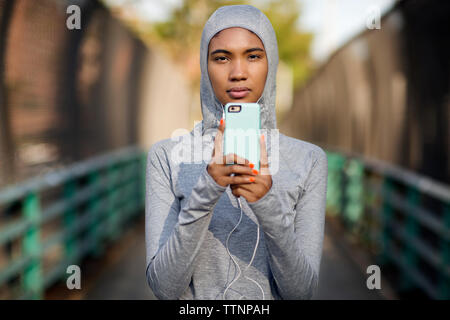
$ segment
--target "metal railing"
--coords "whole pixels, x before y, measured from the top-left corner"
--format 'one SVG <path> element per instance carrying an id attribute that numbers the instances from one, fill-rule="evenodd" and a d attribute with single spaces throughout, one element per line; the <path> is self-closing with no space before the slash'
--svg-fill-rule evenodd
<path id="1" fill-rule="evenodd" d="M 8 291 L 12 298 L 33 299 L 43 298 L 45 290 L 57 281 L 65 278 L 67 267 L 79 263 L 88 255 L 101 255 L 108 243 L 119 238 L 127 222 L 144 208 L 146 154 L 136 147 L 129 147 L 81 162 L 63 170 L 56 171 L 0 191 L 0 249 L 0 290 Z M 399 291 L 417 288 L 433 299 L 450 299 L 450 188 L 431 180 L 391 165 L 357 156 L 328 151 L 328 170 L 327 215 L 339 217 L 349 234 L 355 237 L 374 254 L 377 263 L 383 266 L 394 265 L 398 271 L 398 282 L 394 285 Z M 47 257 L 55 248 L 59 249 L 52 259 Z M 15 253 L 14 244 L 18 244 L 19 249 Z M 5 223 L 4 215 L 10 217 Z"/>
<path id="2" fill-rule="evenodd" d="M 338 217 L 352 238 L 356 240 L 370 251 L 379 265 L 393 267 L 394 279 L 394 287 L 400 292 L 409 292 L 416 289 L 434 299 L 450 299 L 450 187 L 416 174 L 382 162 L 363 158 L 357 155 L 345 154 L 327 150 L 329 168 L 327 198 L 327 215 Z"/>
<path id="3" fill-rule="evenodd" d="M 145 180 L 145 154 L 138 147 L 128 147 L 123 149 L 84 161 L 63 170 L 52 172 L 0 191 L 0 213 L 8 212 L 11 221 L 0 224 L 0 248 L 4 251 L 0 257 L 0 288 L 3 293 L 7 292 L 10 298 L 35 299 L 43 298 L 45 290 L 57 281 L 64 279 L 67 275 L 66 270 L 68 266 L 80 263 L 89 253 L 96 257 L 104 252 L 106 244 L 119 238 L 127 222 L 144 208 Z M 13 249 L 18 242 L 19 250 Z"/>

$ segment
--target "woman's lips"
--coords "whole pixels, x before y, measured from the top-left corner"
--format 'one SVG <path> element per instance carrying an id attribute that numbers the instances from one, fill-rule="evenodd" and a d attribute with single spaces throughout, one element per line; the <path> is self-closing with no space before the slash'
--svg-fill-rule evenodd
<path id="1" fill-rule="evenodd" d="M 250 90 L 247 88 L 233 88 L 227 91 L 228 95 L 235 99 L 242 98 L 246 96 L 250 93 Z"/>

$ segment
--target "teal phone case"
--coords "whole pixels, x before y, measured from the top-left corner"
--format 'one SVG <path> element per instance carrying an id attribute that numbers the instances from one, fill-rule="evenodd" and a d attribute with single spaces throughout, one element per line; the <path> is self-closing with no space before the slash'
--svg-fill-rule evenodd
<path id="1" fill-rule="evenodd" d="M 256 103 L 229 103 L 225 105 L 225 120 L 224 143 L 224 156 L 230 153 L 234 153 L 243 158 L 247 159 L 256 166 L 253 168 L 260 171 L 260 144 L 259 140 L 260 134 L 260 106 Z M 240 104 L 241 108 L 240 112 L 229 112 L 229 106 L 235 106 Z"/>

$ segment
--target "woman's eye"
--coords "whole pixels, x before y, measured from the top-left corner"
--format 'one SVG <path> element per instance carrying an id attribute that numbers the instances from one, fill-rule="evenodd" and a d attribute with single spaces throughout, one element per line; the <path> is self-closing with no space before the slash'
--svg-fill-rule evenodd
<path id="1" fill-rule="evenodd" d="M 248 57 L 252 60 L 258 59 L 262 57 L 259 55 L 251 55 Z"/>
<path id="2" fill-rule="evenodd" d="M 217 61 L 225 61 L 226 59 L 226 57 L 222 56 L 218 56 L 220 57 L 215 57 L 214 60 Z"/>

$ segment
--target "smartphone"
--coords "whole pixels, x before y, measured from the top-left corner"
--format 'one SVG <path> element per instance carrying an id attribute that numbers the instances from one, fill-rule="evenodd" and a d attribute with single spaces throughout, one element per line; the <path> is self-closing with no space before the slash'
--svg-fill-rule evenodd
<path id="1" fill-rule="evenodd" d="M 260 171 L 260 131 L 261 127 L 260 120 L 260 105 L 256 103 L 227 103 L 224 108 L 225 119 L 224 142 L 224 156 L 230 153 L 234 153 L 239 156 L 248 160 L 254 164 L 256 170 Z"/>

